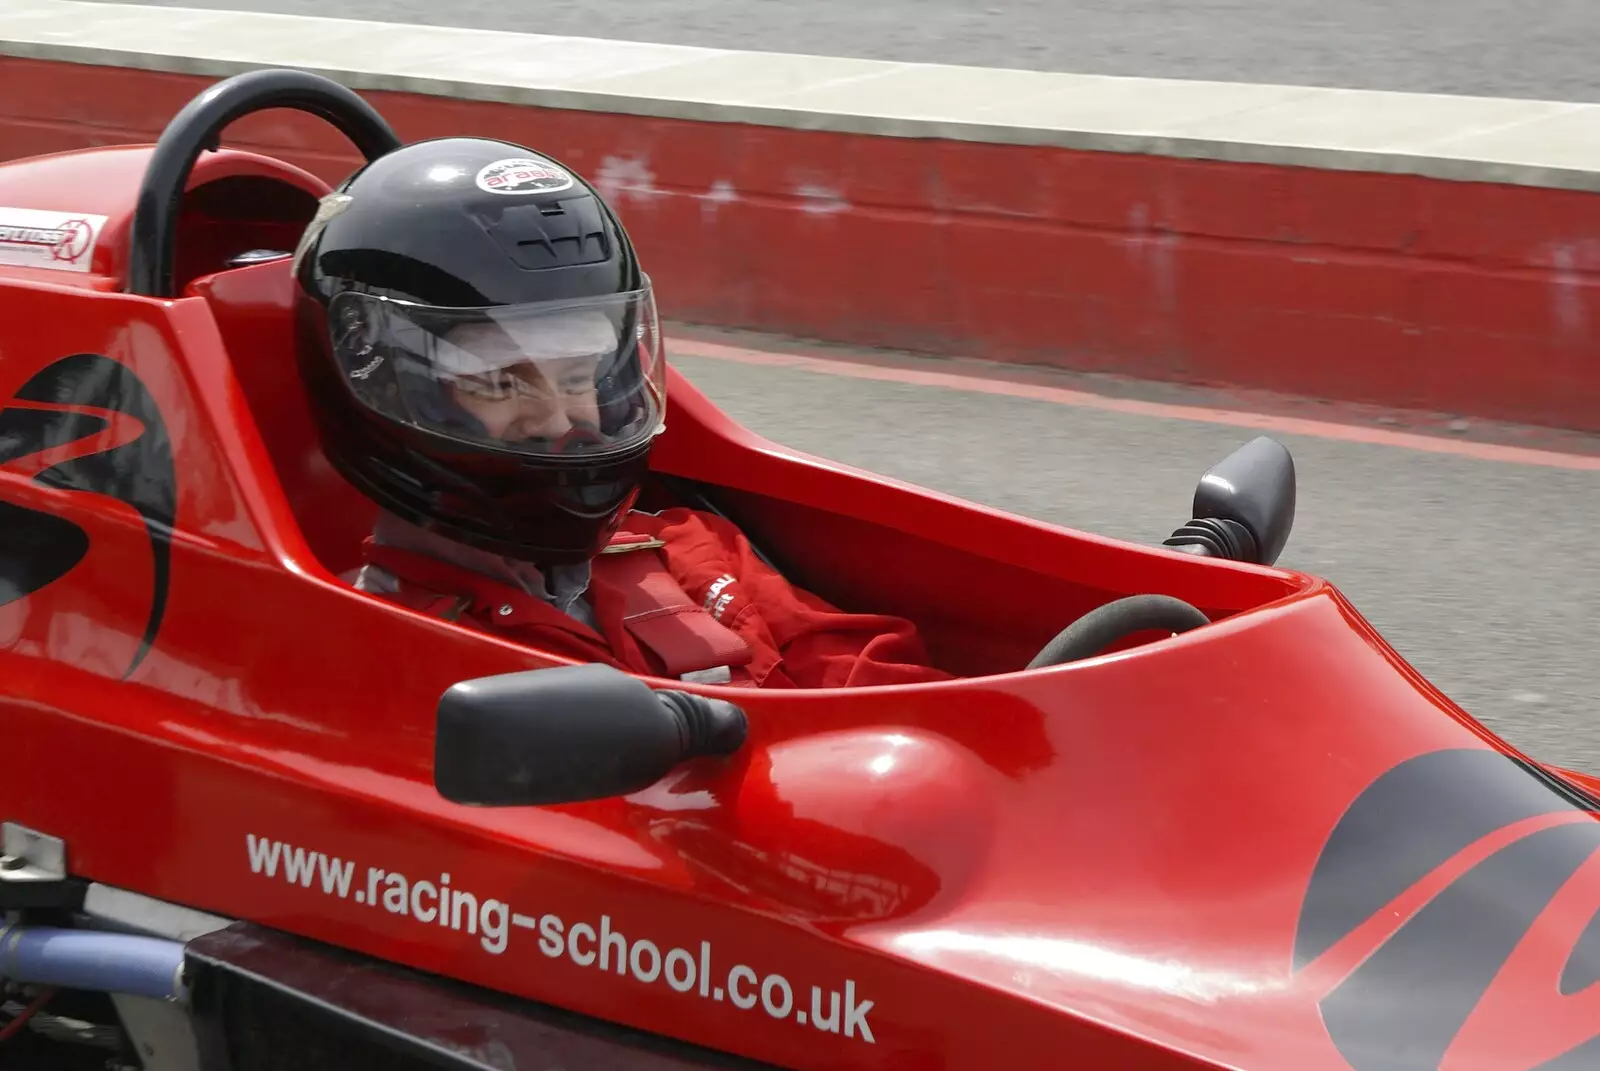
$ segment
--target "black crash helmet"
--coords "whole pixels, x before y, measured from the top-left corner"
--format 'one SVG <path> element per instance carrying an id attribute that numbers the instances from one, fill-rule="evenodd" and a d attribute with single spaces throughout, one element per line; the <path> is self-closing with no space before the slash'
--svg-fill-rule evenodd
<path id="1" fill-rule="evenodd" d="M 364 166 L 324 200 L 295 253 L 298 359 L 322 445 L 333 467 L 365 494 L 398 515 L 472 546 L 546 565 L 587 560 L 604 545 L 636 497 L 653 438 L 664 426 L 665 370 L 652 287 L 618 218 L 590 183 L 555 161 L 519 145 L 474 138 L 445 138 L 409 144 Z"/>

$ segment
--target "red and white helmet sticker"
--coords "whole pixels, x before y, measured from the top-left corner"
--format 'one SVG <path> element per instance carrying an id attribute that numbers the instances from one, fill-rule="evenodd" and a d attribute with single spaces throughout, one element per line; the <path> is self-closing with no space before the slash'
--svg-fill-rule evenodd
<path id="1" fill-rule="evenodd" d="M 0 206 L 0 265 L 86 273 L 91 270 L 94 250 L 107 220 L 107 216 Z"/>
<path id="2" fill-rule="evenodd" d="M 476 176 L 476 185 L 484 191 L 497 194 L 516 195 L 555 192 L 573 187 L 576 181 L 570 174 L 548 161 L 532 158 L 511 158 L 493 162 L 482 168 Z"/>

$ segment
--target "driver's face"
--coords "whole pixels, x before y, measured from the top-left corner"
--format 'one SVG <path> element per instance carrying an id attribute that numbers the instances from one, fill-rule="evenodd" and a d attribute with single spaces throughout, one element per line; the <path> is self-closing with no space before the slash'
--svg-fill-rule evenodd
<path id="1" fill-rule="evenodd" d="M 491 436 L 506 441 L 537 439 L 557 440 L 577 428 L 598 432 L 600 423 L 595 375 L 600 358 L 596 354 L 538 361 L 521 360 L 479 375 L 457 378 L 448 388 L 451 398 L 483 423 Z M 493 363 L 518 355 L 514 342 L 492 324 L 474 324 L 460 326 L 446 335 L 448 341 Z"/>

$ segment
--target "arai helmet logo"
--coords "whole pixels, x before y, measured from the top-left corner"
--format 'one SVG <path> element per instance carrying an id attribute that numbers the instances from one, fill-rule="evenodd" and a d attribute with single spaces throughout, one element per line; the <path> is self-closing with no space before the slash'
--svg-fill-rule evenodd
<path id="1" fill-rule="evenodd" d="M 527 194 L 558 191 L 570 188 L 575 184 L 572 176 L 550 162 L 532 158 L 515 158 L 496 161 L 483 167 L 476 176 L 476 185 L 487 192 L 499 194 Z"/>

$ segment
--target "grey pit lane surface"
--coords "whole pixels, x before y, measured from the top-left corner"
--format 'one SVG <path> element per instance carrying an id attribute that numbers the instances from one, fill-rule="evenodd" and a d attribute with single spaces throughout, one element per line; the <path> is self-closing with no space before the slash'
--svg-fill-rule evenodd
<path id="1" fill-rule="evenodd" d="M 1273 432 L 1294 454 L 1298 475 L 1298 519 L 1280 564 L 1325 577 L 1337 585 L 1403 656 L 1475 717 L 1541 760 L 1600 773 L 1600 524 L 1600 471 L 1570 471 Z M 1055 403 L 682 355 L 671 359 L 708 396 L 756 432 L 785 445 L 1019 514 L 1146 544 L 1157 544 L 1187 517 L 1195 482 L 1210 465 L 1259 432 L 1251 429 L 1119 413 Z"/>
<path id="2" fill-rule="evenodd" d="M 1254 82 L 1600 102 L 1600 5 L 1591 0 L 914 0 L 648 0 L 544 0 L 528 4 L 502 0 L 337 0 L 139 0 L 157 6 L 252 10 L 713 47 L 1114 75 Z"/>

